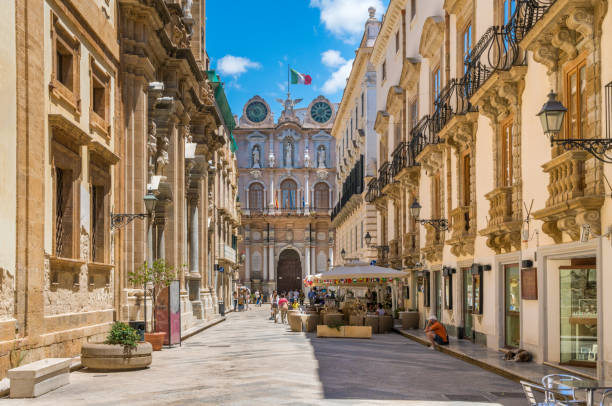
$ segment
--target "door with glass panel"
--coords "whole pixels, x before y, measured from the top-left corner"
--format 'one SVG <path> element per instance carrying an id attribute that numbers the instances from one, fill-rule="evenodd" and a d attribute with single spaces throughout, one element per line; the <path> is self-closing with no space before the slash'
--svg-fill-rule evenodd
<path id="1" fill-rule="evenodd" d="M 597 318 L 597 279 L 595 265 L 586 265 L 582 266 L 560 267 L 560 348 L 561 352 L 560 357 L 561 363 L 587 367 L 595 367 L 598 355 L 597 332 L 598 327 Z"/>
<path id="2" fill-rule="evenodd" d="M 504 297 L 505 301 L 505 346 L 511 348 L 518 348 L 520 344 L 520 273 L 518 264 L 504 265 L 505 289 L 505 293 Z"/>
<path id="3" fill-rule="evenodd" d="M 471 272 L 471 268 L 465 268 L 462 270 L 463 280 L 463 302 L 464 338 L 473 339 L 473 314 L 472 316 L 473 308 L 473 280 Z"/>

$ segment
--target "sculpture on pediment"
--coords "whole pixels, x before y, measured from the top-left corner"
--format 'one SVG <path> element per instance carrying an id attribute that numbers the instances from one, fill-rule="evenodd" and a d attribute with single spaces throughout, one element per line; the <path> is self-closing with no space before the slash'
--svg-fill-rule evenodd
<path id="1" fill-rule="evenodd" d="M 155 170 L 157 147 L 157 142 L 156 125 L 154 121 L 150 119 L 149 123 L 148 134 L 147 146 L 148 158 L 148 172 L 149 178 L 155 174 Z"/>
<path id="2" fill-rule="evenodd" d="M 320 168 L 324 168 L 326 167 L 325 160 L 326 151 L 324 146 L 322 145 L 318 147 L 317 156 L 317 167 Z"/>
<path id="3" fill-rule="evenodd" d="M 255 168 L 261 168 L 261 164 L 260 159 L 261 153 L 259 145 L 255 145 L 252 150 L 252 167 Z"/>

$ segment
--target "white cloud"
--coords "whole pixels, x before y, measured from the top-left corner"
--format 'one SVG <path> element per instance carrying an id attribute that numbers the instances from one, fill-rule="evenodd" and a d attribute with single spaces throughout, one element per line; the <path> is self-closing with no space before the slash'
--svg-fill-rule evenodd
<path id="1" fill-rule="evenodd" d="M 261 69 L 261 64 L 257 62 L 252 61 L 248 58 L 230 55 L 227 55 L 218 60 L 217 64 L 217 68 L 218 72 L 222 75 L 228 75 L 232 76 L 237 77 L 244 73 L 250 69 Z"/>
<path id="2" fill-rule="evenodd" d="M 339 51 L 330 49 L 326 51 L 321 54 L 322 59 L 321 59 L 323 64 L 329 67 L 337 67 L 346 63 L 346 59 L 341 56 Z"/>
<path id="3" fill-rule="evenodd" d="M 349 76 L 352 68 L 353 59 L 347 61 L 334 72 L 333 72 L 331 76 L 323 85 L 321 89 L 324 93 L 329 94 L 333 94 L 340 90 L 345 88 L 346 84 L 346 80 Z"/>
<path id="4" fill-rule="evenodd" d="M 364 25 L 368 17 L 368 8 L 371 6 L 376 8 L 376 16 L 380 17 L 384 8 L 381 0 L 310 0 L 310 7 L 317 8 L 320 10 L 320 19 L 325 28 L 335 36 L 349 43 L 353 43 L 360 39 L 364 29 Z"/>

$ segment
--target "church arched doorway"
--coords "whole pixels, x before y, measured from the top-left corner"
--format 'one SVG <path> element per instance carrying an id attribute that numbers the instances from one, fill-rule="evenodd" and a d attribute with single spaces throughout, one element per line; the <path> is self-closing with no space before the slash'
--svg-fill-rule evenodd
<path id="1" fill-rule="evenodd" d="M 286 249 L 280 253 L 277 268 L 277 290 L 279 293 L 286 292 L 290 290 L 302 290 L 302 280 L 301 282 L 302 270 L 300 256 L 294 249 Z"/>

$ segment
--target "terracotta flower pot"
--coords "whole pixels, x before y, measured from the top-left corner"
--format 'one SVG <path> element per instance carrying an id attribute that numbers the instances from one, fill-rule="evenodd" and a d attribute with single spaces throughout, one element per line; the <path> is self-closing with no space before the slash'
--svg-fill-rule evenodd
<path id="1" fill-rule="evenodd" d="M 150 343 L 152 346 L 153 351 L 161 351 L 162 349 L 163 341 L 164 343 L 165 332 L 156 332 L 152 333 L 145 333 L 144 336 L 145 341 Z"/>

